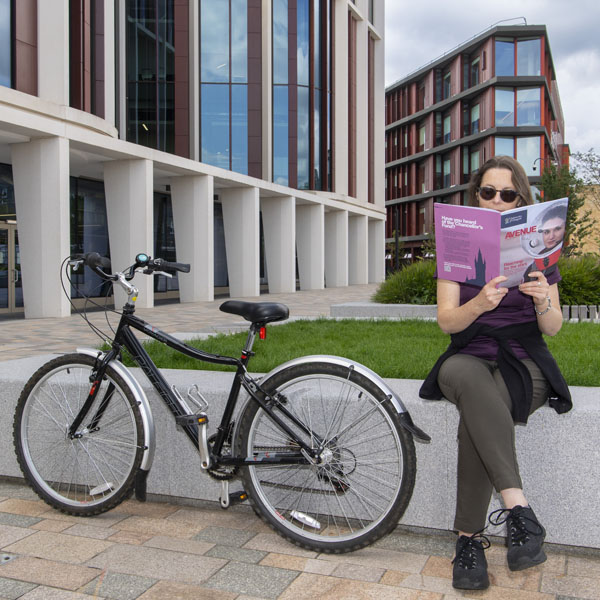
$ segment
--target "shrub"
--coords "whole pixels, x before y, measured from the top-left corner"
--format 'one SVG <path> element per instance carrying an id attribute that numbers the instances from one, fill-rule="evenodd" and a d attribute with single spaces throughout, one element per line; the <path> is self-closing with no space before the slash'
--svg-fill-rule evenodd
<path id="1" fill-rule="evenodd" d="M 372 298 L 374 302 L 390 304 L 436 304 L 436 282 L 433 277 L 436 265 L 434 260 L 420 260 L 405 267 L 388 278 L 379 288 Z"/>
<path id="2" fill-rule="evenodd" d="M 588 254 L 583 256 L 573 257 L 561 257 L 559 261 L 558 265 L 562 279 L 558 285 L 561 304 L 566 305 L 596 305 L 600 304 L 600 257 Z"/>

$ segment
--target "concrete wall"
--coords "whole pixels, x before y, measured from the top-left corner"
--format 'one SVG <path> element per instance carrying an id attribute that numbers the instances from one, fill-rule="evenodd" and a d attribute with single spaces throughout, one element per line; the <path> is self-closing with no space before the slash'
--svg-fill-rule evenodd
<path id="1" fill-rule="evenodd" d="M 527 427 L 517 426 L 517 446 L 526 494 L 548 532 L 547 541 L 562 544 L 600 548 L 600 521 L 597 517 L 600 507 L 600 480 L 597 467 L 600 462 L 600 450 L 597 443 L 597 433 L 600 428 L 600 408 L 597 388 L 571 387 L 575 408 L 568 414 L 560 416 L 546 406 L 532 416 Z M 419 380 L 386 380 L 408 408 L 415 422 L 433 438 L 430 444 L 416 443 L 418 465 L 416 485 L 411 503 L 401 522 L 406 525 L 451 530 L 453 521 L 455 490 L 457 410 L 448 402 L 425 401 L 418 398 Z M 148 493 L 186 499 L 218 500 L 219 484 L 200 471 L 198 455 L 185 435 L 176 429 L 174 421 L 142 375 L 140 380 L 149 397 L 157 427 L 156 459 L 148 481 Z M 26 380 L 49 356 L 0 363 L 0 411 L 6 416 L 0 423 L 0 475 L 21 477 L 12 446 L 12 417 L 18 396 Z M 212 405 L 209 414 L 213 431 L 221 414 L 232 377 L 230 373 L 164 370 L 168 381 L 184 391 L 196 382 Z M 489 510 L 500 507 L 495 497 Z M 232 490 L 239 489 L 239 483 L 233 481 Z M 503 534 L 500 529 L 489 532 Z"/>

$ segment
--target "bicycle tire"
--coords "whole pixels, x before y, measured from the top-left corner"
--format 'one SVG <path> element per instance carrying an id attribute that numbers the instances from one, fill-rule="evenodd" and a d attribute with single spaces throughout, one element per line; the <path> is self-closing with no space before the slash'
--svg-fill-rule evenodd
<path id="1" fill-rule="evenodd" d="M 65 513 L 80 516 L 96 515 L 113 508 L 131 495 L 134 485 L 135 475 L 140 465 L 144 450 L 142 417 L 137 403 L 127 384 L 109 365 L 88 416 L 93 414 L 112 383 L 114 389 L 110 401 L 96 428 L 90 430 L 82 423 L 79 437 L 72 439 L 68 436 L 69 427 L 86 399 L 92 384 L 89 378 L 96 360 L 84 354 L 68 354 L 50 361 L 37 370 L 26 384 L 18 400 L 14 419 L 13 436 L 17 458 L 24 477 L 41 499 L 51 506 Z"/>
<path id="2" fill-rule="evenodd" d="M 416 471 L 416 456 L 412 434 L 401 426 L 395 408 L 377 385 L 366 377 L 347 367 L 324 362 L 290 366 L 266 381 L 265 392 L 283 395 L 286 408 L 325 441 L 324 464 L 260 466 L 260 458 L 270 452 L 285 452 L 287 448 L 298 452 L 298 448 L 255 401 L 249 400 L 240 416 L 240 429 L 236 440 L 237 454 L 254 458 L 257 464 L 241 469 L 240 475 L 255 512 L 283 537 L 304 548 L 331 553 L 349 552 L 367 546 L 388 533 L 395 527 L 408 506 L 413 490 Z M 300 429 L 278 411 L 278 415 L 297 435 Z M 315 435 L 301 434 L 303 441 L 314 447 Z"/>

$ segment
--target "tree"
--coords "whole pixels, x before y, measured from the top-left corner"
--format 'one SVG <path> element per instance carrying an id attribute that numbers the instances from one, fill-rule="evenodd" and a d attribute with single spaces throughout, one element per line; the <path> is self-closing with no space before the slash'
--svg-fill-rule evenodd
<path id="1" fill-rule="evenodd" d="M 592 233 L 593 222 L 590 218 L 591 211 L 584 208 L 584 181 L 579 178 L 574 170 L 570 170 L 568 166 L 551 164 L 543 169 L 541 176 L 541 182 L 538 187 L 542 190 L 543 196 L 538 193 L 537 198 L 541 201 L 547 201 L 565 197 L 569 198 L 565 235 L 565 244 L 563 248 L 563 255 L 568 256 L 582 255 L 582 246 L 584 239 Z"/>
<path id="2" fill-rule="evenodd" d="M 576 152 L 571 154 L 571 158 L 575 163 L 575 168 L 578 175 L 586 186 L 590 186 L 587 193 L 591 200 L 598 209 L 600 209 L 600 155 L 594 152 L 594 148 L 590 148 L 587 152 Z"/>

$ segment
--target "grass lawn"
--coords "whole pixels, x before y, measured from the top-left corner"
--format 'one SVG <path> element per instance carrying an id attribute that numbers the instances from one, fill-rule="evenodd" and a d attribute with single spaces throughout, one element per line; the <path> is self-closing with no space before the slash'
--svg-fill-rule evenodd
<path id="1" fill-rule="evenodd" d="M 310 354 L 328 354 L 348 357 L 372 369 L 384 378 L 400 378 L 423 379 L 449 343 L 449 336 L 442 333 L 435 322 L 414 320 L 398 321 L 321 320 L 297 321 L 268 327 L 266 341 L 257 339 L 254 346 L 255 355 L 250 363 L 251 372 L 266 372 L 289 359 Z M 600 370 L 592 358 L 600 356 L 600 325 L 592 323 L 565 323 L 556 337 L 545 337 L 549 347 L 555 357 L 569 385 L 600 386 Z M 232 370 L 188 358 L 157 342 L 146 343 L 146 348 L 159 368 Z M 194 340 L 189 343 L 208 352 L 238 357 L 246 337 L 245 333 L 227 335 L 219 335 L 206 340 Z"/>

